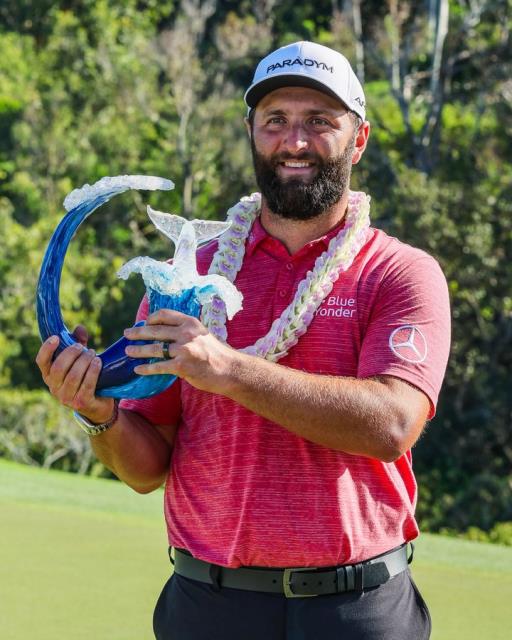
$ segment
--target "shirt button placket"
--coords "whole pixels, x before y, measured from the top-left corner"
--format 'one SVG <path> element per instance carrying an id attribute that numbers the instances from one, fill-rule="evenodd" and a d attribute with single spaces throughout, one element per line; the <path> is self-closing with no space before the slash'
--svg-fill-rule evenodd
<path id="1" fill-rule="evenodd" d="M 278 286 L 277 294 L 279 299 L 283 300 L 292 296 L 291 292 L 292 292 L 294 284 L 294 266 L 292 262 L 287 262 L 282 269 L 280 275 Z"/>

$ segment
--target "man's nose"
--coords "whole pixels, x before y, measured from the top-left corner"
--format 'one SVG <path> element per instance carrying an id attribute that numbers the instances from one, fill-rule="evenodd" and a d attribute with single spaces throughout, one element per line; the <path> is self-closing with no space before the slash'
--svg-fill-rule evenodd
<path id="1" fill-rule="evenodd" d="M 300 123 L 295 125 L 291 125 L 288 130 L 285 142 L 286 146 L 289 151 L 301 151 L 309 147 L 309 137 L 304 127 Z"/>

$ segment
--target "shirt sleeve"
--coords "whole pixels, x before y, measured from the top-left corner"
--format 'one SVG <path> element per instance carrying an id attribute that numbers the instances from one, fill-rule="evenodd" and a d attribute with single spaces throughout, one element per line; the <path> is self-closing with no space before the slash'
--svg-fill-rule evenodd
<path id="1" fill-rule="evenodd" d="M 181 415 L 181 382 L 178 378 L 170 387 L 161 393 L 149 398 L 139 399 L 123 399 L 120 403 L 120 408 L 133 411 L 141 415 L 153 424 L 164 425 L 173 425 L 179 422 Z M 149 311 L 149 305 L 147 297 L 145 295 L 140 304 L 136 317 L 136 322 L 147 319 Z"/>
<path id="2" fill-rule="evenodd" d="M 429 419 L 433 417 L 447 364 L 450 345 L 450 309 L 447 283 L 439 264 L 431 257 L 425 254 L 420 258 L 395 264 L 383 278 L 373 303 L 368 326 L 363 338 L 358 367 L 358 378 L 364 378 L 379 375 L 389 375 L 402 379 L 418 388 L 428 396 L 431 406 Z"/>

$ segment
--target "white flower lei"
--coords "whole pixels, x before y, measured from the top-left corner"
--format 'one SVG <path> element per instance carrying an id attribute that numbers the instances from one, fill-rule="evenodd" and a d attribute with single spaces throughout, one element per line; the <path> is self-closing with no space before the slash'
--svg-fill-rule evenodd
<path id="1" fill-rule="evenodd" d="M 327 249 L 316 259 L 314 267 L 299 284 L 293 300 L 283 312 L 273 323 L 268 333 L 253 344 L 240 350 L 245 353 L 276 361 L 285 356 L 307 330 L 318 308 L 331 291 L 334 283 L 342 271 L 348 270 L 365 242 L 366 234 L 369 224 L 370 197 L 363 192 L 350 192 L 349 196 L 346 223 L 341 231 L 331 240 Z M 227 219 L 233 223 L 228 231 L 222 235 L 208 273 L 222 275 L 233 283 L 241 267 L 245 253 L 245 243 L 255 219 L 260 212 L 261 204 L 261 195 L 254 192 L 251 196 L 245 197 L 227 212 Z M 208 330 L 223 342 L 227 342 L 226 317 L 225 305 L 220 298 L 214 297 L 210 303 L 204 305 L 201 320 Z"/>

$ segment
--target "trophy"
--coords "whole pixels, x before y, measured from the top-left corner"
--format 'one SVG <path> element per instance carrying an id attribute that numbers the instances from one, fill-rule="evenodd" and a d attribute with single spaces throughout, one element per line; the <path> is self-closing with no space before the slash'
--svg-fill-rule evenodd
<path id="1" fill-rule="evenodd" d="M 150 313 L 162 308 L 172 309 L 199 318 L 202 306 L 216 296 L 225 303 L 227 317 L 231 318 L 242 306 L 242 295 L 228 279 L 219 275 L 198 275 L 196 263 L 196 251 L 198 246 L 219 236 L 230 227 L 230 222 L 187 220 L 179 216 L 155 211 L 148 206 L 148 215 L 157 228 L 176 245 L 173 262 L 161 262 L 146 256 L 132 259 L 119 270 L 118 276 L 125 279 L 133 272 L 140 273 L 145 281 Z M 86 185 L 71 192 L 63 202 L 67 213 L 57 227 L 51 238 L 43 260 L 38 282 L 36 296 L 37 318 L 42 341 L 55 334 L 61 339 L 54 356 L 77 341 L 64 324 L 60 308 L 59 292 L 61 275 L 65 256 L 72 237 L 82 222 L 99 207 L 117 194 L 131 189 L 144 190 L 171 190 L 175 185 L 169 180 L 153 176 L 130 175 L 103 178 L 92 185 Z M 128 357 L 125 353 L 127 344 L 146 344 L 151 341 L 129 341 L 123 336 L 99 355 L 102 365 L 96 389 L 97 395 L 118 398 L 146 398 L 162 392 L 175 381 L 176 376 L 168 374 L 141 376 L 134 372 L 135 367 L 155 360 Z"/>

